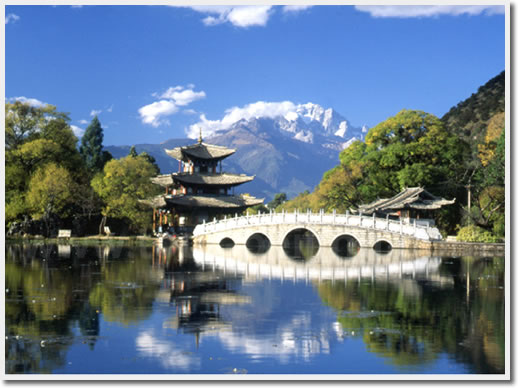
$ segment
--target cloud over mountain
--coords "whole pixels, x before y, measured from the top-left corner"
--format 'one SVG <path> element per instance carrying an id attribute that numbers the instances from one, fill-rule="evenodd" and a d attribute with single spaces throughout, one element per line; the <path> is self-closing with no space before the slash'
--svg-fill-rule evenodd
<path id="1" fill-rule="evenodd" d="M 191 138 L 196 138 L 201 130 L 204 137 L 216 135 L 230 128 L 235 124 L 242 121 L 261 120 L 268 119 L 274 121 L 274 127 L 296 140 L 308 143 L 313 143 L 316 137 L 332 138 L 336 141 L 346 142 L 350 140 L 362 138 L 367 129 L 352 127 L 347 120 L 331 108 L 326 109 L 320 105 L 312 103 L 296 104 L 290 101 L 274 102 L 259 101 L 240 107 L 233 107 L 227 110 L 222 118 L 218 120 L 209 120 L 203 113 L 198 122 L 189 126 L 186 130 L 186 135 Z"/>

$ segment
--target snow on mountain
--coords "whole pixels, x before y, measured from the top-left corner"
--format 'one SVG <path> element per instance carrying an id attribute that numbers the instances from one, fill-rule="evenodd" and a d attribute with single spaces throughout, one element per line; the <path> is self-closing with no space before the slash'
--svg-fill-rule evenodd
<path id="1" fill-rule="evenodd" d="M 364 127 L 354 127 L 341 115 L 332 108 L 325 108 L 318 104 L 309 102 L 297 105 L 289 101 L 279 102 L 266 102 L 260 101 L 240 107 L 236 107 L 229 109 L 221 120 L 209 120 L 202 115 L 199 122 L 190 126 L 187 132 L 189 137 L 194 138 L 198 137 L 200 128 L 206 138 L 231 128 L 234 124 L 243 120 L 248 121 L 252 119 L 268 119 L 274 121 L 269 127 L 291 135 L 292 139 L 311 144 L 316 143 L 329 148 L 342 149 L 350 143 L 353 138 L 363 140 L 368 128 Z"/>

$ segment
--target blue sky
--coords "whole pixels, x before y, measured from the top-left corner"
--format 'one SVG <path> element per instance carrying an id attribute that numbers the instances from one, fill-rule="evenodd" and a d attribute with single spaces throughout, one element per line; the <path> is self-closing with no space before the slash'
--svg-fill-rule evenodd
<path id="1" fill-rule="evenodd" d="M 441 116 L 505 68 L 505 17 L 501 6 L 409 6 L 405 7 L 385 6 L 246 7 L 90 6 L 49 6 L 5 6 L 5 55 L 6 101 L 25 100 L 34 104 L 48 103 L 69 114 L 75 130 L 80 133 L 97 113 L 105 131 L 105 145 L 129 145 L 141 143 L 158 143 L 171 138 L 185 137 L 186 131 L 197 125 L 210 130 L 236 119 L 266 112 L 283 114 L 297 104 L 311 102 L 336 110 L 356 126 L 367 125 L 371 127 L 404 109 L 418 109 Z"/>

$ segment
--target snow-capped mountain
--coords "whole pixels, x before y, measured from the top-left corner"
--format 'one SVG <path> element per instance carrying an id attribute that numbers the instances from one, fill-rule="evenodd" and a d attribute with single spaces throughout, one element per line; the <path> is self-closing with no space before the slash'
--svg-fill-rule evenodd
<path id="1" fill-rule="evenodd" d="M 234 107 L 226 111 L 224 117 L 219 120 L 208 120 L 203 114 L 198 123 L 191 125 L 187 131 L 188 137 L 197 138 L 201 129 L 205 138 L 223 133 L 237 123 L 252 120 L 270 120 L 274 123 L 270 127 L 275 130 L 290 134 L 293 139 L 307 143 L 316 143 L 323 144 L 327 143 L 326 148 L 342 149 L 353 140 L 362 140 L 367 132 L 368 127 L 354 127 L 341 115 L 332 108 L 325 108 L 315 103 L 295 104 L 289 101 L 277 102 L 268 102 L 260 101 L 241 107 Z"/>
<path id="2" fill-rule="evenodd" d="M 309 103 L 297 105 L 289 102 L 282 103 L 257 103 L 227 111 L 226 116 L 220 120 L 211 121 L 202 117 L 202 121 L 190 127 L 189 135 L 190 139 L 172 139 L 157 145 L 136 145 L 137 152 L 146 151 L 156 159 L 162 174 L 177 171 L 177 162 L 168 156 L 164 150 L 193 143 L 193 138 L 198 138 L 201 128 L 204 142 L 237 149 L 235 154 L 224 160 L 223 169 L 229 172 L 256 175 L 254 181 L 236 188 L 236 192 L 247 192 L 259 197 L 265 197 L 267 203 L 276 193 L 284 192 L 291 198 L 305 190 L 312 190 L 320 181 L 324 172 L 339 164 L 339 152 L 356 140 L 363 140 L 368 127 L 354 127 L 341 115 L 331 108 L 325 108 L 317 104 Z M 129 147 L 106 147 L 116 157 L 125 156 L 129 151 Z"/>

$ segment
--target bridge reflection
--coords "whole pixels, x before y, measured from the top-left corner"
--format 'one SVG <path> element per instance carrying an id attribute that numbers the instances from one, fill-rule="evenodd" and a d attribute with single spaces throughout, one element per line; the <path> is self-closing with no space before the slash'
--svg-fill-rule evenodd
<path id="1" fill-rule="evenodd" d="M 194 260 L 203 270 L 219 270 L 229 274 L 240 275 L 254 279 L 290 279 L 294 281 L 337 280 L 385 279 L 387 280 L 407 278 L 416 279 L 426 279 L 448 285 L 454 284 L 450 277 L 444 277 L 439 274 L 440 258 L 428 255 L 427 251 L 393 250 L 383 253 L 378 253 L 368 249 L 360 250 L 352 257 L 345 257 L 338 254 L 330 247 L 320 247 L 316 253 L 305 260 L 300 260 L 299 256 L 292 257 L 289 250 L 273 246 L 267 252 L 254 252 L 244 246 L 237 245 L 230 249 L 212 245 L 208 247 L 195 246 L 192 253 Z"/>

